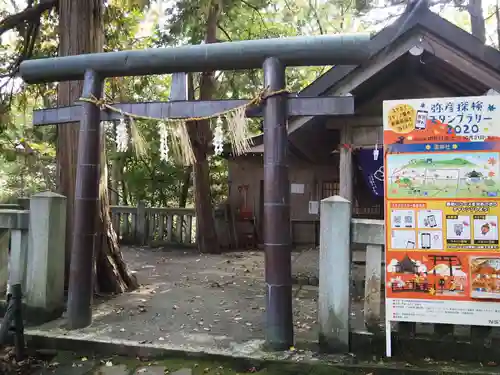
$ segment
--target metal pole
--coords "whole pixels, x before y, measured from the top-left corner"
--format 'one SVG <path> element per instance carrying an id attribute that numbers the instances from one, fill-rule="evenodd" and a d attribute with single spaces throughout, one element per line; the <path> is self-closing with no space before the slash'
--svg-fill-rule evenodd
<path id="1" fill-rule="evenodd" d="M 265 276 L 267 288 L 266 327 L 266 343 L 268 348 L 272 350 L 286 350 L 293 344 L 292 288 L 291 273 L 290 203 L 290 189 L 288 173 L 287 151 L 288 147 L 287 128 L 287 94 L 280 94 L 267 98 L 264 108 L 264 239 L 265 261 Z M 263 65 L 265 86 L 270 92 L 285 89 L 285 66 L 278 58 L 267 58 Z"/>
<path id="2" fill-rule="evenodd" d="M 10 342 L 10 334 L 13 334 L 16 360 L 20 362 L 24 359 L 25 353 L 24 325 L 22 313 L 22 290 L 20 284 L 10 285 L 10 291 L 7 295 L 7 309 L 0 325 L 0 346 Z"/>
<path id="3" fill-rule="evenodd" d="M 20 361 L 24 360 L 25 354 L 24 321 L 23 323 L 22 308 L 22 289 L 21 284 L 12 285 L 12 302 L 14 310 L 14 325 L 15 333 L 14 340 L 16 361 Z"/>
<path id="4" fill-rule="evenodd" d="M 92 319 L 94 247 L 96 238 L 99 197 L 99 167 L 101 146 L 100 125 L 100 110 L 96 105 L 89 103 L 83 103 L 79 134 L 75 197 L 74 222 L 69 281 L 68 310 L 68 329 L 75 329 L 82 328 L 91 324 Z M 103 82 L 96 72 L 89 70 L 84 75 L 83 97 L 93 96 L 99 99 L 102 94 Z"/>

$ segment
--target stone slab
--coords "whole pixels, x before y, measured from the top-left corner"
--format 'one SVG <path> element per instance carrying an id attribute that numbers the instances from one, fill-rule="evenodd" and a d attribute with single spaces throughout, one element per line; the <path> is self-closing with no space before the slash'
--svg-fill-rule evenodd
<path id="1" fill-rule="evenodd" d="M 192 369 L 188 368 L 184 368 L 176 371 L 171 374 L 173 375 L 192 375 Z"/>
<path id="2" fill-rule="evenodd" d="M 135 372 L 136 375 L 164 375 L 165 373 L 166 368 L 163 366 L 148 366 L 146 367 L 142 367 L 138 368 Z"/>
<path id="3" fill-rule="evenodd" d="M 110 366 L 102 365 L 94 371 L 93 375 L 127 375 L 131 374 L 129 368 L 125 365 L 116 365 Z"/>
<path id="4" fill-rule="evenodd" d="M 76 361 L 72 362 L 57 364 L 57 366 L 54 362 L 52 367 L 46 368 L 41 369 L 33 374 L 31 375 L 84 375 L 88 375 L 96 365 L 95 361 L 90 360 L 88 361 L 74 360 Z"/>

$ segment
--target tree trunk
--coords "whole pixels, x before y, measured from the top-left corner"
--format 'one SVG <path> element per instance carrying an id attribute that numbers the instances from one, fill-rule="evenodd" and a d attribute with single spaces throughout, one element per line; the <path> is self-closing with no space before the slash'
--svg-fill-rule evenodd
<path id="1" fill-rule="evenodd" d="M 129 271 L 119 248 L 117 235 L 112 225 L 109 200 L 107 181 L 108 181 L 108 172 L 105 147 L 104 130 L 103 135 L 101 155 L 101 174 L 100 197 L 98 239 L 95 251 L 96 256 L 94 289 L 96 293 L 111 293 L 116 294 L 135 289 L 139 286 L 136 277 Z"/>
<path id="2" fill-rule="evenodd" d="M 101 21 L 100 0 L 60 0 L 59 5 L 59 56 L 63 56 L 100 51 L 102 47 L 101 38 L 96 36 L 101 33 L 99 25 Z M 67 197 L 66 256 L 66 267 L 65 278 L 67 283 L 69 279 L 69 267 L 71 254 L 74 211 L 77 152 L 79 123 L 62 125 L 57 128 L 57 163 L 58 191 Z M 58 84 L 58 106 L 65 106 L 72 105 L 80 96 L 82 92 L 82 82 L 73 81 Z"/>
<path id="3" fill-rule="evenodd" d="M 102 51 L 103 43 L 102 20 L 102 13 L 103 7 L 102 0 L 59 0 L 59 36 L 60 40 L 59 51 L 59 56 L 64 56 Z M 106 187 L 105 194 L 101 194 L 100 205 L 100 226 L 96 229 L 101 240 L 97 240 L 95 252 L 97 261 L 95 269 L 97 274 L 95 286 L 97 290 L 104 292 L 120 292 L 137 287 L 137 282 L 134 277 L 130 275 L 120 253 L 116 236 L 112 228 L 109 212 L 109 203 L 107 191 L 107 167 L 101 169 L 101 187 Z M 57 153 L 58 177 L 59 192 L 67 197 L 66 260 L 66 280 L 68 280 L 73 227 L 75 188 L 79 123 L 58 126 Z M 80 96 L 82 92 L 82 82 L 74 82 L 59 83 L 58 90 L 58 106 L 72 105 Z"/>
<path id="4" fill-rule="evenodd" d="M 120 173 L 121 159 L 117 156 L 111 160 L 110 166 L 111 172 L 109 180 L 110 189 L 109 190 L 109 199 L 110 205 L 119 205 L 119 191 Z M 112 151 L 116 154 L 116 144 L 113 144 Z M 114 134 L 116 131 L 116 122 L 113 126 Z"/>
<path id="5" fill-rule="evenodd" d="M 471 26 L 471 33 L 483 43 L 486 41 L 485 22 L 482 5 L 482 0 L 469 0 L 469 3 L 467 7 L 468 12 L 470 16 Z"/>
<path id="6" fill-rule="evenodd" d="M 179 207 L 184 208 L 186 207 L 189 190 L 192 183 L 192 179 L 193 169 L 191 165 L 184 170 L 182 181 L 181 189 L 179 199 Z M 187 100 L 195 100 L 194 90 L 194 86 L 193 77 L 192 73 L 189 73 L 187 79 Z M 194 124 L 190 124 L 190 126 L 194 126 Z"/>
<path id="7" fill-rule="evenodd" d="M 198 230 L 198 247 L 200 252 L 205 253 L 220 253 L 220 249 L 215 226 L 211 196 L 210 185 L 209 166 L 207 157 L 211 139 L 210 121 L 199 121 L 193 124 L 188 124 L 188 131 L 193 147 L 195 162 L 193 166 L 194 180 L 195 205 L 196 209 Z M 212 2 L 207 19 L 207 22 L 205 43 L 216 43 L 217 22 L 220 10 L 217 2 Z M 200 100 L 208 100 L 212 99 L 214 90 L 214 72 L 205 72 L 201 74 L 200 91 Z"/>
<path id="8" fill-rule="evenodd" d="M 111 166 L 111 172 L 112 170 L 110 181 L 109 197 L 110 205 L 119 205 L 119 190 L 120 172 L 119 168 L 120 161 L 116 159 L 112 161 Z"/>
<path id="9" fill-rule="evenodd" d="M 182 181 L 181 189 L 179 199 L 179 207 L 184 208 L 186 207 L 189 190 L 189 189 L 191 185 L 191 181 L 192 167 L 187 167 L 184 171 Z"/>
<path id="10" fill-rule="evenodd" d="M 121 165 L 120 174 L 121 172 L 121 179 L 122 197 L 122 201 L 124 206 L 128 206 L 129 199 L 128 198 L 128 191 L 127 186 L 125 181 L 123 169 L 124 169 L 124 165 Z"/>

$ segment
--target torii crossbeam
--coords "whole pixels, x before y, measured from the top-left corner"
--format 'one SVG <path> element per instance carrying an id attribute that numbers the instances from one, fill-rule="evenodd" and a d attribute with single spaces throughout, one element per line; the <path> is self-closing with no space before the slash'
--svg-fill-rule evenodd
<path id="1" fill-rule="evenodd" d="M 318 65 L 361 64 L 368 56 L 369 34 L 350 34 L 243 41 L 169 48 L 90 54 L 24 61 L 20 67 L 20 75 L 27 83 L 35 83 L 84 79 L 83 98 L 101 98 L 104 79 L 108 77 L 260 68 L 264 68 L 264 86 L 273 93 L 285 88 L 285 67 L 290 66 L 313 66 Z M 287 120 L 289 116 L 332 115 L 347 115 L 355 113 L 353 97 L 306 98 L 284 93 L 279 95 L 268 97 L 261 106 L 247 109 L 247 116 L 264 116 L 264 227 L 265 277 L 267 286 L 266 341 L 269 348 L 276 350 L 288 349 L 293 343 L 290 216 L 290 191 L 287 155 Z M 99 165 L 100 121 L 118 119 L 114 113 L 100 110 L 95 104 L 85 102 L 77 106 L 40 110 L 34 112 L 34 125 L 61 124 L 80 121 L 73 238 L 72 242 L 68 310 L 68 324 L 70 328 L 83 328 L 91 323 L 93 260 L 93 249 L 98 207 Z M 218 101 L 176 101 L 160 103 L 119 104 L 115 106 L 129 113 L 164 118 L 186 118 L 206 116 L 245 104 L 243 100 L 222 100 Z"/>

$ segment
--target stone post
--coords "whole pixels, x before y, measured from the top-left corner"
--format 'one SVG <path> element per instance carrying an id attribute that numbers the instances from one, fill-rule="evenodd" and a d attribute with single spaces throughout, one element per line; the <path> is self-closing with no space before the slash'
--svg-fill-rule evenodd
<path id="1" fill-rule="evenodd" d="M 35 316 L 40 320 L 46 321 L 60 316 L 64 309 L 65 236 L 66 214 L 66 197 L 52 192 L 46 192 L 32 195 L 30 205 L 29 240 L 27 271 L 27 277 L 25 297 L 28 314 Z"/>
<path id="2" fill-rule="evenodd" d="M 137 205 L 136 228 L 136 239 L 139 245 L 146 245 L 147 239 L 147 228 L 146 205 L 145 201 L 140 200 Z"/>
<path id="3" fill-rule="evenodd" d="M 344 352 L 349 352 L 350 321 L 350 265 L 351 261 L 350 244 L 351 203 L 338 195 L 321 200 L 320 237 L 319 288 L 318 312 L 320 328 L 319 342 L 321 347 L 327 351 Z"/>

